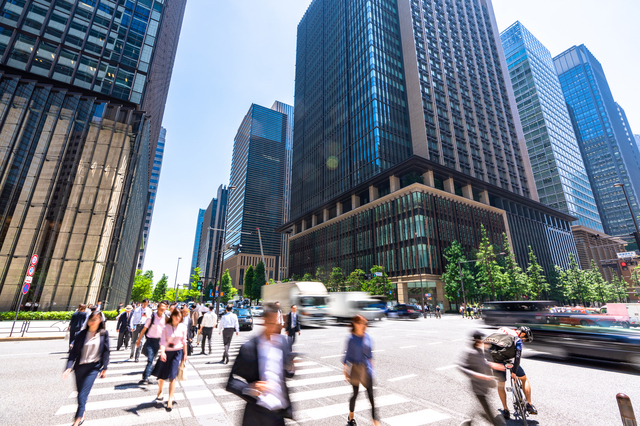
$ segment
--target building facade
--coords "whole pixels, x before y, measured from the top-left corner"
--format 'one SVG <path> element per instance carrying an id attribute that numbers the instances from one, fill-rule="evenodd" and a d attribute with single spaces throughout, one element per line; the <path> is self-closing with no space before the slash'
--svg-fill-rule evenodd
<path id="1" fill-rule="evenodd" d="M 476 230 L 484 217 L 497 212 L 504 222 L 500 228 L 510 236 L 518 262 L 526 265 L 528 244 L 550 264 L 567 265 L 567 253 L 576 251 L 569 225 L 575 218 L 537 202 L 537 193 L 507 71 L 491 3 L 485 0 L 382 0 L 374 2 L 356 1 L 314 0 L 298 26 L 293 147 L 291 218 L 280 230 L 290 233 L 290 275 L 314 272 L 317 265 L 331 271 L 335 261 L 320 234 L 314 236 L 318 256 L 309 256 L 306 240 L 330 223 L 338 222 L 382 199 L 390 201 L 413 183 L 415 191 L 432 194 L 437 190 L 465 206 L 472 201 L 478 210 L 466 225 Z M 372 238 L 369 249 L 354 245 L 346 260 L 364 271 L 381 261 L 382 252 L 393 252 L 385 268 L 398 285 L 398 297 L 408 301 L 405 281 L 414 282 L 421 277 L 437 284 L 439 269 L 430 269 L 430 275 L 421 262 L 412 275 L 404 264 L 399 245 L 385 247 Z M 424 237 L 404 242 L 412 253 L 422 246 L 444 248 L 448 240 L 438 234 L 434 241 Z M 459 233 L 455 237 L 471 241 L 477 236 Z M 430 267 L 442 266 L 442 251 Z M 435 303 L 446 304 L 441 292 Z M 429 236 L 427 227 L 416 232 Z M 395 241 L 401 241 L 394 224 Z M 343 271 L 350 274 L 351 264 Z"/>
<path id="2" fill-rule="evenodd" d="M 621 272 L 618 259 L 616 253 L 625 251 L 626 241 L 619 238 L 612 237 L 592 229 L 579 225 L 573 225 L 572 229 L 578 252 L 579 259 L 583 269 L 591 269 L 591 261 L 594 260 L 598 266 L 600 272 L 607 281 L 611 282 L 614 276 L 620 276 Z"/>
<path id="3" fill-rule="evenodd" d="M 287 157 L 287 137 L 290 133 L 289 126 L 290 120 L 287 112 L 292 108 L 277 102 L 272 109 L 253 104 L 244 118 L 235 137 L 231 168 L 230 183 L 236 189 L 230 190 L 226 243 L 227 247 L 241 245 L 241 254 L 273 256 L 277 260 L 274 269 L 277 273 L 281 271 L 283 243 L 282 235 L 275 230 L 282 225 L 285 215 L 283 211 L 288 195 L 285 190 Z M 225 263 L 237 254 L 233 251 L 225 251 Z M 238 286 L 237 280 L 233 285 Z"/>
<path id="4" fill-rule="evenodd" d="M 200 275 L 207 284 L 212 280 L 217 282 L 220 276 L 219 265 L 221 260 L 220 255 L 223 245 L 223 236 L 226 217 L 228 213 L 228 202 L 229 190 L 224 185 L 220 185 L 217 191 L 216 197 L 212 199 L 204 214 L 202 226 L 200 232 L 198 261 L 197 266 L 200 270 Z"/>
<path id="5" fill-rule="evenodd" d="M 554 63 L 571 116 L 599 211 L 604 230 L 608 234 L 614 236 L 627 235 L 633 232 L 633 223 L 622 189 L 612 186 L 616 183 L 624 183 L 636 218 L 640 213 L 638 202 L 640 194 L 640 152 L 633 140 L 633 134 L 622 109 L 615 103 L 602 66 L 593 55 L 584 45 L 572 47 L 554 58 Z"/>
<path id="6" fill-rule="evenodd" d="M 604 233 L 596 204 L 561 88 L 550 53 L 547 48 L 526 29 L 520 22 L 516 22 L 501 33 L 501 40 L 523 131 L 540 202 L 578 218 L 578 224 Z"/>
<path id="7" fill-rule="evenodd" d="M 155 51 L 175 51 L 175 46 L 160 43 L 163 32 L 179 32 L 182 18 L 171 23 L 165 1 L 145 0 L 121 2 L 106 0 L 15 1 L 0 1 L 0 205 L 0 310 L 15 310 L 32 253 L 39 255 L 39 261 L 23 303 L 30 301 L 45 310 L 67 310 L 79 304 L 103 300 L 106 309 L 128 301 L 140 247 L 151 169 L 150 162 L 157 139 L 151 141 L 152 115 L 160 122 L 162 111 L 142 108 L 149 99 L 148 75 L 173 64 L 155 60 Z M 152 91 L 165 100 L 167 86 Z M 178 0 L 171 7 L 186 0 Z"/>
<path id="8" fill-rule="evenodd" d="M 166 129 L 162 127 L 156 145 L 153 165 L 149 182 L 148 193 L 149 200 L 145 215 L 145 220 L 142 231 L 143 234 L 138 259 L 137 269 L 143 270 L 146 251 L 148 243 L 148 239 L 154 210 L 155 202 L 159 181 L 164 153 L 164 149 L 166 140 Z"/>
<path id="9" fill-rule="evenodd" d="M 190 272 L 190 276 L 194 274 L 196 266 L 198 268 L 198 262 L 200 246 L 200 238 L 206 210 L 204 209 L 199 209 L 196 225 L 196 230 L 194 242 Z"/>

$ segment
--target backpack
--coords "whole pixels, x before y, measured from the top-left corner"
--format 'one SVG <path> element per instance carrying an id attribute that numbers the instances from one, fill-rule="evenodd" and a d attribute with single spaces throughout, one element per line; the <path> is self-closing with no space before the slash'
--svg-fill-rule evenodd
<path id="1" fill-rule="evenodd" d="M 516 346 L 514 337 L 503 333 L 494 333 L 485 338 L 485 342 L 491 344 L 490 351 L 492 358 L 495 362 L 502 362 L 516 357 Z"/>

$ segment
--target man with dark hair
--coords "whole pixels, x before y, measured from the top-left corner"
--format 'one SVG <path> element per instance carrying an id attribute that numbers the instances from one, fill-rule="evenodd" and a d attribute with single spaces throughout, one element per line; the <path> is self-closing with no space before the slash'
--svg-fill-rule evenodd
<path id="1" fill-rule="evenodd" d="M 283 327 L 284 328 L 285 325 L 283 315 L 281 309 L 280 302 L 278 301 L 275 302 L 275 307 L 277 311 L 277 323 L 280 324 L 282 330 Z"/>
<path id="2" fill-rule="evenodd" d="M 296 331 L 300 336 L 301 332 L 301 329 L 297 313 L 297 307 L 295 304 L 291 306 L 291 310 L 287 318 L 286 326 L 286 330 L 288 337 L 290 348 L 290 350 L 293 350 L 293 345 L 296 339 Z"/>
<path id="3" fill-rule="evenodd" d="M 153 312 L 149 306 L 148 307 L 149 301 L 146 297 L 140 305 L 136 307 L 131 316 L 129 324 L 132 333 L 131 342 L 132 342 L 130 355 L 129 359 L 133 358 L 135 353 L 135 362 L 138 362 L 141 350 L 141 346 L 137 346 L 133 343 L 139 341 L 141 336 L 141 333 L 147 320 L 152 316 Z"/>
<path id="4" fill-rule="evenodd" d="M 160 348 L 160 341 L 166 322 L 165 312 L 168 305 L 164 302 L 160 302 L 158 305 L 156 314 L 152 314 L 150 318 L 147 319 L 136 343 L 136 347 L 140 347 L 142 336 L 145 336 L 147 340 L 146 347 L 147 364 L 143 373 L 143 377 L 140 383 L 143 384 L 151 384 L 149 377 L 152 373 L 153 363 Z"/>
<path id="5" fill-rule="evenodd" d="M 205 344 L 208 338 L 209 356 L 212 351 L 211 345 L 211 341 L 213 330 L 216 325 L 217 317 L 214 311 L 214 307 L 212 304 L 209 308 L 209 312 L 205 314 L 200 326 L 200 332 L 203 336 L 201 350 L 201 355 L 205 355 Z"/>
<path id="6" fill-rule="evenodd" d="M 88 316 L 86 310 L 86 304 L 80 304 L 76 312 L 72 315 L 68 329 L 69 333 L 69 343 L 71 349 L 76 336 L 82 329 L 85 323 Z"/>
<path id="7" fill-rule="evenodd" d="M 259 425 L 278 426 L 285 426 L 285 418 L 292 419 L 292 408 L 285 379 L 293 377 L 295 371 L 293 361 L 294 356 L 291 352 L 284 336 L 280 335 L 281 325 L 278 321 L 278 308 L 273 304 L 265 304 L 264 309 L 264 332 L 245 343 L 240 349 L 240 353 L 234 363 L 227 385 L 226 390 L 238 396 L 247 402 L 244 413 L 242 425 L 247 426 Z"/>
<path id="8" fill-rule="evenodd" d="M 227 306 L 226 310 L 226 314 L 222 316 L 219 322 L 219 336 L 222 332 L 223 337 L 224 351 L 223 357 L 221 363 L 228 364 L 229 360 L 229 350 L 234 330 L 238 336 L 239 334 L 239 324 L 237 316 L 232 312 L 232 306 Z M 204 339 L 203 341 L 203 349 L 204 347 Z"/>

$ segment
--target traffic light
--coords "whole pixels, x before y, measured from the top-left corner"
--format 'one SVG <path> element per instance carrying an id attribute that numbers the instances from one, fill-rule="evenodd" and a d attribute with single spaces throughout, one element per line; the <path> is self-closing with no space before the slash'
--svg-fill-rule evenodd
<path id="1" fill-rule="evenodd" d="M 628 270 L 628 267 L 627 262 L 623 261 L 619 263 L 621 264 L 620 265 L 622 269 L 623 270 Z"/>
<path id="2" fill-rule="evenodd" d="M 203 287 L 203 283 L 202 281 L 198 281 L 197 286 L 197 290 L 200 291 L 201 291 Z"/>

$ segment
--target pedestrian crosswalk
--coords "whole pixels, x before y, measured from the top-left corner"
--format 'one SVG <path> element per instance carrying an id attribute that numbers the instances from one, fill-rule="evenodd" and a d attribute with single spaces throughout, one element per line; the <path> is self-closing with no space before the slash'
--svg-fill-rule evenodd
<path id="1" fill-rule="evenodd" d="M 129 359 L 129 350 L 111 351 L 111 362 L 105 379 L 97 379 L 88 399 L 85 426 L 112 426 L 116 424 L 136 425 L 143 424 L 182 425 L 182 424 L 228 426 L 240 424 L 245 403 L 242 399 L 225 390 L 231 369 L 241 347 L 253 334 L 243 333 L 233 337 L 228 365 L 221 362 L 223 345 L 221 336 L 214 336 L 211 355 L 200 355 L 201 347 L 196 347 L 193 355 L 189 357 L 186 370 L 187 378 L 176 385 L 174 410 L 167 412 L 164 408 L 168 393 L 168 384 L 164 390 L 165 404 L 154 402 L 158 389 L 157 384 L 148 385 L 139 383 L 147 360 L 143 355 L 138 363 Z M 287 421 L 287 425 L 343 425 L 349 410 L 348 402 L 353 392 L 352 388 L 345 380 L 339 359 L 328 357 L 313 359 L 303 357 L 296 360 L 296 375 L 287 381 L 294 410 L 295 421 Z M 450 425 L 459 423 L 454 414 L 386 389 L 381 381 L 375 389 L 375 401 L 377 412 L 382 424 L 388 426 Z M 78 395 L 75 391 L 65 396 L 64 402 L 55 413 L 55 424 L 70 424 L 77 407 L 75 399 Z M 369 402 L 362 388 L 356 403 L 356 418 L 360 424 L 369 424 L 371 416 Z"/>

